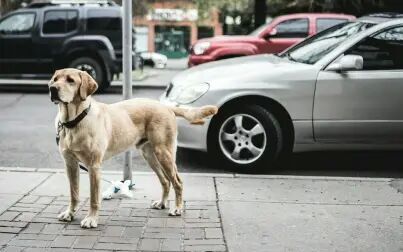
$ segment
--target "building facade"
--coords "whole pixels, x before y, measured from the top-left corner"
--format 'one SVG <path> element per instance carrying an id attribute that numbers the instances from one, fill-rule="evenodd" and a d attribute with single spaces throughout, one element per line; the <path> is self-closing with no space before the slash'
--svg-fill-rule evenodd
<path id="1" fill-rule="evenodd" d="M 201 38 L 222 35 L 222 26 L 219 20 L 219 14 L 217 10 L 210 10 L 208 17 L 201 18 L 195 5 L 191 0 L 182 0 L 178 1 L 171 0 L 149 1 L 148 8 L 148 14 L 140 17 L 134 17 L 134 25 L 136 32 L 136 45 L 137 51 L 146 51 L 162 53 L 170 58 L 179 58 L 187 56 L 189 47 Z"/>

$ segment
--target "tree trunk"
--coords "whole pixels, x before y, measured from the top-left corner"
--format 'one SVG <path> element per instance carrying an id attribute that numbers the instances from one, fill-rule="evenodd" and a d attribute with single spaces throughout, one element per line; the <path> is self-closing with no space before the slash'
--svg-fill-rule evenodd
<path id="1" fill-rule="evenodd" d="M 254 11 L 254 27 L 257 28 L 262 25 L 266 23 L 267 5 L 266 0 L 255 0 Z"/>
<path id="2" fill-rule="evenodd" d="M 0 0 L 0 16 L 4 14 L 7 10 L 7 0 Z"/>

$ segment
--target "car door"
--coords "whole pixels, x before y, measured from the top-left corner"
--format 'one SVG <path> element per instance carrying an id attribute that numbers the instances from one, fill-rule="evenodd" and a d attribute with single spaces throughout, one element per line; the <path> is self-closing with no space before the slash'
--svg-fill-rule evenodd
<path id="1" fill-rule="evenodd" d="M 278 53 L 295 44 L 301 41 L 309 35 L 309 18 L 296 18 L 294 19 L 290 19 L 282 21 L 275 26 L 271 31 L 265 38 L 267 41 L 266 53 Z"/>
<path id="2" fill-rule="evenodd" d="M 0 23 L 0 74 L 17 74 L 32 73 L 35 71 L 36 53 L 33 43 L 33 29 L 36 15 L 32 12 L 20 12 L 11 15 L 3 19 Z"/>
<path id="3" fill-rule="evenodd" d="M 403 137 L 403 27 L 394 27 L 368 37 L 362 40 L 343 54 L 346 55 L 359 55 L 363 57 L 363 69 L 356 71 L 337 72 L 324 70 L 319 73 L 316 86 L 313 117 L 315 139 L 320 142 L 367 143 L 403 143 Z"/>
<path id="4" fill-rule="evenodd" d="M 67 67 L 67 65 L 59 65 L 66 60 L 60 58 L 62 48 L 65 40 L 74 35 L 78 32 L 78 11 L 73 9 L 53 9 L 47 10 L 43 13 L 43 24 L 41 28 L 41 38 L 39 43 L 39 47 L 41 58 L 41 73 L 53 73 L 56 68 Z"/>

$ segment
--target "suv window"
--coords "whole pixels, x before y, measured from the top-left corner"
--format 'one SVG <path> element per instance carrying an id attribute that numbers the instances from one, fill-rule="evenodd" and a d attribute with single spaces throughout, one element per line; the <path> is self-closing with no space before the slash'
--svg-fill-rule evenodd
<path id="1" fill-rule="evenodd" d="M 22 13 L 20 14 L 16 14 L 9 17 L 3 20 L 0 24 L 0 33 L 9 34 L 26 34 L 30 32 L 33 26 L 35 18 L 35 14 L 33 13 Z"/>
<path id="2" fill-rule="evenodd" d="M 87 29 L 89 32 L 100 31 L 120 31 L 121 29 L 121 22 L 120 13 L 117 11 L 107 11 L 100 9 L 99 9 L 88 10 Z"/>
<path id="3" fill-rule="evenodd" d="M 278 24 L 276 27 L 277 33 L 272 37 L 279 38 L 303 38 L 308 36 L 309 25 L 309 21 L 305 18 L 300 18 L 302 19 L 292 19 L 284 21 Z"/>
<path id="4" fill-rule="evenodd" d="M 59 34 L 66 33 L 76 30 L 74 29 L 77 29 L 78 12 L 73 10 L 69 11 L 57 10 L 55 11 L 49 11 L 45 12 L 44 20 L 43 25 L 43 33 L 48 34 Z"/>
<path id="5" fill-rule="evenodd" d="M 363 70 L 386 70 L 403 69 L 403 27 L 396 27 L 366 38 L 357 44 L 352 48 L 344 54 L 351 54 L 358 55 L 362 56 L 364 61 Z"/>
<path id="6" fill-rule="evenodd" d="M 120 9 L 112 9 L 96 8 L 87 10 L 87 26 L 86 33 L 89 35 L 93 34 L 94 35 L 103 35 L 109 38 L 115 50 L 120 50 L 122 47 L 122 26 L 121 13 Z"/>
<path id="7" fill-rule="evenodd" d="M 322 31 L 338 24 L 343 23 L 349 21 L 346 19 L 328 18 L 318 18 L 316 21 L 316 26 L 317 32 L 321 32 Z"/>

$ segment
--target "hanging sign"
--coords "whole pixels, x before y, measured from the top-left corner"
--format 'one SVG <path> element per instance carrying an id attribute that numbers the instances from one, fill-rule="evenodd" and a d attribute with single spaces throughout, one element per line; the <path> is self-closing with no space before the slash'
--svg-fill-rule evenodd
<path id="1" fill-rule="evenodd" d="M 196 21 L 198 18 L 198 13 L 197 9 L 163 9 L 158 8 L 151 10 L 147 17 L 148 20 L 159 21 Z"/>

